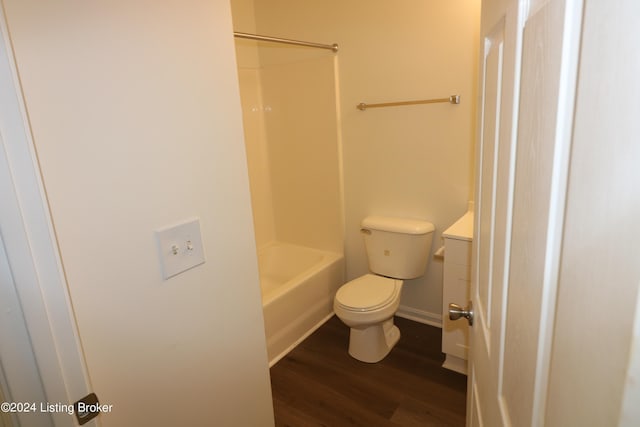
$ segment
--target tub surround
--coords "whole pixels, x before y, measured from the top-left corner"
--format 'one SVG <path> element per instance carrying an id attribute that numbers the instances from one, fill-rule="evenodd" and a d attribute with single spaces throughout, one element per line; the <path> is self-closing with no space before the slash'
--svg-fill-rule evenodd
<path id="1" fill-rule="evenodd" d="M 333 57 L 320 56 L 303 61 L 265 65 L 258 68 L 249 68 L 239 63 L 238 73 L 242 103 L 245 142 L 255 230 L 256 243 L 259 249 L 275 240 L 335 252 L 342 252 L 344 247 L 341 173 L 339 163 L 340 151 L 337 138 L 336 95 Z M 255 50 L 267 49 L 263 45 Z"/>
<path id="2" fill-rule="evenodd" d="M 336 56 L 323 50 L 236 39 L 236 52 L 245 136 L 245 141 L 256 242 L 258 249 L 261 289 L 268 358 L 271 366 L 333 314 L 332 303 L 337 288 L 344 283 L 344 224 L 340 135 L 338 123 L 338 89 Z M 253 0 L 233 0 L 234 31 L 262 34 L 256 25 L 258 18 Z"/>

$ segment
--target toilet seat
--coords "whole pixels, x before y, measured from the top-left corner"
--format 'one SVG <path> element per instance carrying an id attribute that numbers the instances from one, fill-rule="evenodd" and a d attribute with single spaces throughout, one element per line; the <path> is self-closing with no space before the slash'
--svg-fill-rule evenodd
<path id="1" fill-rule="evenodd" d="M 345 284 L 337 291 L 335 300 L 342 309 L 352 311 L 363 312 L 377 310 L 392 303 L 398 297 L 400 288 L 402 281 L 372 274 L 367 274 Z"/>

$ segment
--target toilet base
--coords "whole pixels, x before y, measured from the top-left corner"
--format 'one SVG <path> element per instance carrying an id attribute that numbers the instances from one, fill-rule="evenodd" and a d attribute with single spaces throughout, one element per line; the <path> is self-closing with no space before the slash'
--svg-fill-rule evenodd
<path id="1" fill-rule="evenodd" d="M 370 363 L 375 363 L 380 361 L 388 354 L 398 341 L 400 337 L 400 332 L 397 326 L 394 326 L 393 317 L 383 322 L 375 324 L 364 328 L 350 328 L 349 354 L 354 358 L 363 362 Z"/>

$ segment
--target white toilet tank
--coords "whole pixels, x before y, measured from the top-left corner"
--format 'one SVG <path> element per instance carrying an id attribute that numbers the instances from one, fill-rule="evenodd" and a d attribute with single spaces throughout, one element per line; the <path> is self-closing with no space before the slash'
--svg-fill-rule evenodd
<path id="1" fill-rule="evenodd" d="M 433 232 L 435 228 L 432 223 L 421 220 L 376 216 L 369 216 L 364 218 L 361 224 L 368 258 L 370 271 L 380 275 L 400 279 L 412 279 L 422 276 L 425 272 L 431 247 Z"/>

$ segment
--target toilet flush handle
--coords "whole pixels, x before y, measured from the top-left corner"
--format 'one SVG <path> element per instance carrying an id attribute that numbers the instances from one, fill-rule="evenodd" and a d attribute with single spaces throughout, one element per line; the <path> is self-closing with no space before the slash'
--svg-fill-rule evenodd
<path id="1" fill-rule="evenodd" d="M 371 230 L 363 228 L 361 228 L 360 232 L 364 234 L 370 235 L 372 233 Z"/>

